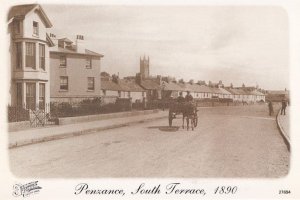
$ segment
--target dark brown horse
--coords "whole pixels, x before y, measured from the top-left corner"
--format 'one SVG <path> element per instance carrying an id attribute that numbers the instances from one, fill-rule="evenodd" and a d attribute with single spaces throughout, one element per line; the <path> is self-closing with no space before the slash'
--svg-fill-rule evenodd
<path id="1" fill-rule="evenodd" d="M 185 128 L 184 123 L 185 119 L 186 120 L 187 128 L 188 131 L 190 126 L 190 121 L 191 123 L 191 127 L 193 131 L 195 126 L 196 128 L 198 120 L 197 115 L 197 107 L 191 102 L 186 102 L 184 103 L 174 103 L 171 107 L 170 105 L 169 116 L 169 126 L 172 126 L 172 120 L 177 117 L 175 116 L 178 114 L 182 114 L 182 128 Z"/>
<path id="2" fill-rule="evenodd" d="M 197 124 L 197 109 L 195 105 L 191 103 L 187 103 L 184 105 L 184 109 L 182 111 L 183 118 L 182 119 L 182 127 L 184 130 L 184 119 L 186 119 L 187 126 L 187 130 L 189 130 L 189 122 L 191 122 L 191 127 L 193 131 L 195 126 L 196 128 Z"/>

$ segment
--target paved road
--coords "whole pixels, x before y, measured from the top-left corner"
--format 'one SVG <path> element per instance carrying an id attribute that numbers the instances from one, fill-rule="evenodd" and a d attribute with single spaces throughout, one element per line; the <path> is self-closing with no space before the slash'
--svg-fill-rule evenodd
<path id="1" fill-rule="evenodd" d="M 289 159 L 290 155 L 277 129 L 275 118 L 267 116 L 267 106 L 247 106 L 243 107 L 230 107 L 204 108 L 199 111 L 199 124 L 195 131 L 180 130 L 175 132 L 160 131 L 159 126 L 167 126 L 167 119 L 159 120 L 82 136 L 59 140 L 22 147 L 9 150 L 11 167 L 14 174 L 21 177 L 125 177 L 281 177 L 287 175 L 289 168 Z M 174 119 L 175 125 L 181 126 L 181 119 Z"/>

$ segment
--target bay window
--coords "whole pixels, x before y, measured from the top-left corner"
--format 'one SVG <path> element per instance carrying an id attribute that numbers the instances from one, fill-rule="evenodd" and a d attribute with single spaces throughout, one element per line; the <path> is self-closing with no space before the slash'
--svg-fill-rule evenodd
<path id="1" fill-rule="evenodd" d="M 44 70 L 45 70 L 45 45 L 43 44 L 39 44 L 39 67 Z"/>
<path id="2" fill-rule="evenodd" d="M 34 55 L 36 55 L 36 51 L 35 47 L 36 49 L 35 43 L 30 42 L 26 42 L 26 67 L 29 67 L 34 69 L 36 68 L 36 64 L 35 60 L 36 56 Z"/>

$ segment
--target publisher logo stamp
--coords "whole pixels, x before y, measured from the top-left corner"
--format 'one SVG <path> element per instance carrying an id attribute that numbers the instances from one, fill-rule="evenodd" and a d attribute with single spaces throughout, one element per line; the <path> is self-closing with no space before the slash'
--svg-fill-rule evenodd
<path id="1" fill-rule="evenodd" d="M 38 186 L 38 181 L 34 181 L 26 184 L 17 184 L 13 185 L 13 196 L 18 197 L 20 196 L 27 197 L 30 195 L 39 193 L 40 189 L 42 189 L 42 187 Z"/>

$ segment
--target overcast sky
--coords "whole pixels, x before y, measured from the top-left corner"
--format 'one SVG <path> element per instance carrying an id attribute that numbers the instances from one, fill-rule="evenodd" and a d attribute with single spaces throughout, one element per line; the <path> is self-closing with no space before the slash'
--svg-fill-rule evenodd
<path id="1" fill-rule="evenodd" d="M 139 70 L 139 57 L 145 55 L 150 57 L 150 75 L 169 75 L 187 81 L 191 79 L 217 82 L 221 80 L 228 86 L 231 82 L 235 86 L 239 86 L 243 83 L 253 86 L 257 84 L 264 89 L 280 89 L 289 88 L 288 43 L 288 18 L 284 10 L 279 7 L 252 7 L 180 6 L 84 6 L 42 5 L 53 24 L 51 31 L 59 38 L 66 37 L 74 41 L 76 34 L 84 35 L 87 48 L 104 55 L 101 71 L 106 71 L 110 73 L 119 73 L 121 77 L 136 74 Z"/>

